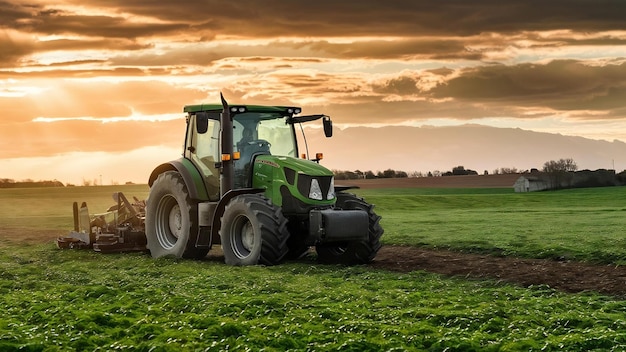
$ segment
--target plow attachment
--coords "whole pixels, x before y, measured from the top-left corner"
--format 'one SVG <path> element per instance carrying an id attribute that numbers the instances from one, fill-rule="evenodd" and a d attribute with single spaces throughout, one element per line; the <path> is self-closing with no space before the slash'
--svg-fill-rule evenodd
<path id="1" fill-rule="evenodd" d="M 104 253 L 139 251 L 146 251 L 145 220 L 145 202 L 133 197 L 134 202 L 130 203 L 121 191 L 113 194 L 113 199 L 117 204 L 111 207 L 105 213 L 90 215 L 85 201 L 79 207 L 77 202 L 73 202 L 74 229 L 65 237 L 59 237 L 56 242 L 59 249 L 91 249 Z"/>

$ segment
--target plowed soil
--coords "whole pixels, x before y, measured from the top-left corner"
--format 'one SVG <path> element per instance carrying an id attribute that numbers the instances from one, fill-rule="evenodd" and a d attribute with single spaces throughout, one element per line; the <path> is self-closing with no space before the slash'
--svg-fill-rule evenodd
<path id="1" fill-rule="evenodd" d="M 578 262 L 537 259 L 526 259 L 510 257 L 498 257 L 487 255 L 468 254 L 443 250 L 431 250 L 412 247 L 394 246 L 384 246 L 379 252 L 371 267 L 400 272 L 408 272 L 418 270 L 422 270 L 449 276 L 482 279 L 489 279 L 516 284 L 526 287 L 536 285 L 545 285 L 558 290 L 571 293 L 589 291 L 618 296 L 626 296 L 626 267 L 611 265 L 595 265 Z"/>

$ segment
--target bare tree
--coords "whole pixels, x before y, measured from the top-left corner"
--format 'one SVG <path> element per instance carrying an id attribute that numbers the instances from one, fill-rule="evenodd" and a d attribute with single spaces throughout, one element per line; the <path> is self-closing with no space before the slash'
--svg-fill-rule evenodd
<path id="1" fill-rule="evenodd" d="M 576 162 L 571 158 L 561 159 L 557 161 L 551 160 L 544 163 L 543 170 L 545 172 L 572 172 L 578 169 Z"/>
<path id="2" fill-rule="evenodd" d="M 576 171 L 578 168 L 576 163 L 571 157 L 566 159 L 559 159 L 558 161 L 552 160 L 545 162 L 542 171 L 549 175 L 551 184 L 551 188 L 556 189 L 571 186 L 572 175 L 568 173 Z"/>

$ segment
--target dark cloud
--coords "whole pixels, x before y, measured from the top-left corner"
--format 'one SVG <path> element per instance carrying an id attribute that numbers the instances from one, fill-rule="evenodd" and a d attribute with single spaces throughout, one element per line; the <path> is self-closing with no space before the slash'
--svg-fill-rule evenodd
<path id="1" fill-rule="evenodd" d="M 459 39 L 433 38 L 409 38 L 411 39 L 387 40 L 369 40 L 365 42 L 360 42 L 340 44 L 323 41 L 311 42 L 309 45 L 312 51 L 326 53 L 329 57 L 346 58 L 399 59 L 405 58 L 428 57 L 445 59 L 443 58 L 469 59 L 474 60 L 483 58 L 480 53 L 467 50 L 467 43 Z"/>
<path id="2" fill-rule="evenodd" d="M 43 33 L 72 33 L 97 36 L 130 38 L 165 35 L 185 31 L 240 35 L 246 37 L 303 36 L 403 36 L 408 37 L 419 35 L 469 36 L 487 32 L 515 33 L 522 31 L 540 31 L 562 29 L 582 31 L 603 31 L 623 29 L 626 2 L 619 0 L 552 0 L 507 1 L 489 0 L 476 1 L 456 0 L 441 2 L 407 0 L 403 1 L 354 0 L 342 1 L 293 1 L 279 0 L 265 1 L 261 4 L 252 0 L 233 1 L 213 0 L 201 0 L 178 2 L 155 0 L 74 0 L 68 2 L 83 6 L 93 5 L 98 7 L 114 9 L 119 12 L 151 17 L 163 21 L 158 23 L 132 23 L 121 16 L 87 16 L 69 13 L 55 8 L 53 4 L 43 7 L 19 5 L 19 2 L 0 2 L 0 19 L 5 27 L 21 28 Z"/>
<path id="3" fill-rule="evenodd" d="M 0 0 L 0 28 L 15 32 L 77 36 L 81 39 L 62 39 L 38 42 L 28 36 L 0 34 L 0 67 L 11 67 L 26 56 L 34 53 L 58 50 L 85 50 L 106 48 L 110 53 L 110 65 L 125 66 L 211 65 L 222 58 L 254 56 L 309 57 L 348 59 L 377 59 L 490 60 L 486 53 L 516 46 L 515 39 L 522 39 L 529 48 L 593 45 L 626 45 L 626 39 L 608 34 L 577 38 L 567 34 L 544 37 L 533 31 L 570 30 L 580 33 L 595 33 L 599 31 L 623 30 L 623 15 L 626 11 L 626 2 L 619 0 L 583 1 L 557 0 L 548 2 L 537 0 L 509 2 L 486 0 L 475 2 L 456 0 L 443 2 L 419 1 L 314 1 L 287 1 L 272 0 L 261 5 L 251 0 L 233 1 L 200 0 L 180 2 L 153 0 L 70 0 L 65 2 L 86 8 L 92 6 L 109 10 L 109 14 L 86 15 L 58 5 L 25 4 L 17 0 Z M 216 35 L 258 38 L 295 37 L 298 41 L 276 41 L 268 44 L 250 45 L 224 44 L 208 49 L 200 44 L 215 40 Z M 185 46 L 154 53 L 143 50 L 154 47 L 155 41 L 168 42 L 169 37 Z M 367 39 L 354 42 L 331 42 L 321 38 L 344 37 L 359 36 Z M 395 40 L 370 39 L 387 35 Z M 301 38 L 312 38 L 302 43 Z M 144 16 L 140 22 L 136 16 Z M 115 51 L 124 52 L 116 56 Z"/>
<path id="4" fill-rule="evenodd" d="M 336 1 L 332 0 L 304 1 L 271 0 L 261 3 L 251 0 L 234 1 L 212 0 L 200 0 L 180 2 L 168 2 L 157 0 L 90 0 L 90 4 L 106 7 L 117 8 L 121 11 L 153 17 L 180 23 L 205 23 L 210 29 L 225 34 L 236 34 L 246 36 L 346 36 L 363 35 L 370 36 L 393 35 L 413 36 L 417 33 L 424 35 L 472 35 L 484 32 L 517 32 L 521 30 L 538 31 L 558 29 L 572 29 L 582 31 L 598 31 L 622 29 L 626 3 L 621 0 L 563 0 L 545 1 L 541 0 L 513 1 L 485 0 L 477 1 L 455 0 L 440 2 L 421 0 L 388 1 L 368 0 L 356 0 Z M 84 1 L 73 0 L 76 4 L 85 5 Z"/>
<path id="5" fill-rule="evenodd" d="M 374 85 L 373 88 L 374 92 L 384 94 L 388 94 L 411 95 L 419 94 L 422 92 L 418 87 L 419 79 L 413 77 L 405 76 L 401 76 L 396 78 L 391 79 L 381 85 Z"/>
<path id="6" fill-rule="evenodd" d="M 36 44 L 33 40 L 14 34 L 7 33 L 0 30 L 0 68 L 5 67 L 12 67 L 17 65 L 19 59 L 24 56 L 33 53 L 35 50 Z"/>
<path id="7" fill-rule="evenodd" d="M 166 35 L 179 32 L 183 30 L 188 30 L 189 26 L 183 23 L 176 24 L 146 23 L 132 23 L 122 18 L 118 18 L 106 16 L 90 16 L 64 15 L 60 16 L 55 14 L 43 17 L 38 17 L 28 26 L 28 30 L 39 33 L 54 34 L 77 34 L 85 36 L 134 39 L 140 37 L 151 37 L 157 35 Z"/>
<path id="8" fill-rule="evenodd" d="M 151 37 L 157 35 L 163 35 L 189 29 L 189 24 L 185 22 L 175 23 L 136 23 L 121 16 L 81 15 L 62 10 L 34 5 L 21 5 L 17 3 L 0 2 L 0 28 L 12 28 L 18 30 L 43 34 L 72 34 L 86 36 L 113 38 L 126 38 L 133 39 L 139 37 Z M 78 5 L 88 5 L 83 2 Z"/>
<path id="9" fill-rule="evenodd" d="M 141 44 L 136 41 L 116 38 L 110 39 L 94 39 L 86 40 L 72 39 L 74 40 L 67 39 L 51 40 L 43 42 L 39 42 L 36 47 L 36 49 L 42 51 L 65 50 L 89 50 L 107 48 L 107 50 L 116 51 L 131 51 L 152 48 L 153 44 Z"/>
<path id="10" fill-rule="evenodd" d="M 521 64 L 512 66 L 498 65 L 478 67 L 464 70 L 461 75 L 438 86 L 429 92 L 435 98 L 452 98 L 477 102 L 494 101 L 503 101 L 524 106 L 543 106 L 561 110 L 598 109 L 608 109 L 622 107 L 626 97 L 626 63 L 609 64 L 600 66 L 592 66 L 580 61 L 568 60 L 556 60 L 546 64 Z"/>

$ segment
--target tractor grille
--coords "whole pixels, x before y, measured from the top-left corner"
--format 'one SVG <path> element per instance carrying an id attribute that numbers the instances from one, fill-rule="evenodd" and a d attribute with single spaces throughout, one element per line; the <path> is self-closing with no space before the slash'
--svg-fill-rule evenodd
<path id="1" fill-rule="evenodd" d="M 306 197 L 308 197 L 310 191 L 311 183 L 312 179 L 317 179 L 318 182 L 322 191 L 323 196 L 326 201 L 326 197 L 327 198 L 332 180 L 332 176 L 311 176 L 302 174 L 298 174 L 297 187 L 300 193 Z"/>

